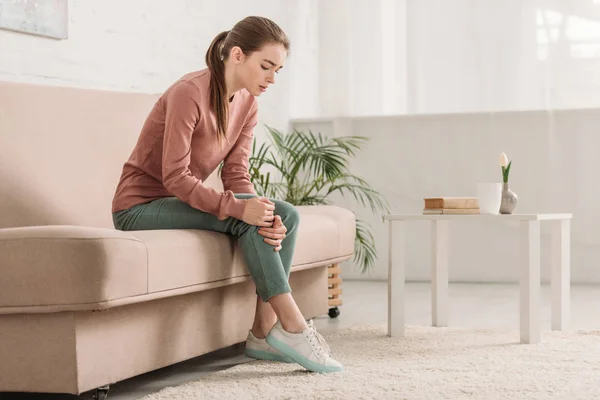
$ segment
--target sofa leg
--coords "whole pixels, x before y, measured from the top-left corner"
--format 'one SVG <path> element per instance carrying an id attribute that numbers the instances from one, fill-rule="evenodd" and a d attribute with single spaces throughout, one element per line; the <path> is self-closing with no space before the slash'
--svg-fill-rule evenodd
<path id="1" fill-rule="evenodd" d="M 93 391 L 93 399 L 96 400 L 104 400 L 108 397 L 108 393 L 110 388 L 110 385 L 106 385 L 98 388 Z"/>
<path id="2" fill-rule="evenodd" d="M 335 318 L 339 316 L 340 312 L 338 306 L 342 304 L 342 301 L 340 296 L 342 293 L 341 283 L 342 283 L 341 273 L 341 269 L 337 263 L 332 265 L 328 266 L 328 304 L 330 308 L 328 314 L 331 318 Z"/>

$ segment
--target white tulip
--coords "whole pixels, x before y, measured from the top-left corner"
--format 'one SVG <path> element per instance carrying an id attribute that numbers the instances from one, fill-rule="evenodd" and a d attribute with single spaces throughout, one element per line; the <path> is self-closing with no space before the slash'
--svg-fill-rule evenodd
<path id="1" fill-rule="evenodd" d="M 500 154 L 499 161 L 501 167 L 505 167 L 508 166 L 509 161 L 507 156 L 504 152 Z"/>

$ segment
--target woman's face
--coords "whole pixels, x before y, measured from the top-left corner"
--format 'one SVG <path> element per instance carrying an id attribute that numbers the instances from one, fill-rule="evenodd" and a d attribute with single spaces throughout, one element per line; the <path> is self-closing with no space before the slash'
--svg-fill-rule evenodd
<path id="1" fill-rule="evenodd" d="M 232 48 L 232 58 L 238 60 L 236 71 L 236 77 L 239 85 L 255 96 L 260 96 L 271 85 L 275 83 L 275 75 L 282 68 L 287 55 L 286 49 L 281 44 L 267 44 L 259 50 L 254 52 L 247 56 L 242 53 L 240 48 Z"/>

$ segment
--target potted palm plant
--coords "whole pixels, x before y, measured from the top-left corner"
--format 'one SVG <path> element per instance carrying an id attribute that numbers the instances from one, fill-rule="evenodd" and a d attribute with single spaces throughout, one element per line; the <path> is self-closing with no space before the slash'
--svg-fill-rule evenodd
<path id="1" fill-rule="evenodd" d="M 368 208 L 374 213 L 380 211 L 389 212 L 389 206 L 386 200 L 366 181 L 350 172 L 348 162 L 369 139 L 361 136 L 352 136 L 329 138 L 319 133 L 295 131 L 286 134 L 267 126 L 268 141 L 258 146 L 255 138 L 249 161 L 249 170 L 253 184 L 258 195 L 284 200 L 294 205 L 325 205 L 332 204 L 331 197 L 336 194 L 351 198 L 360 205 Z M 376 246 L 368 224 L 357 218 L 354 261 L 364 275 L 373 266 L 376 255 Z"/>

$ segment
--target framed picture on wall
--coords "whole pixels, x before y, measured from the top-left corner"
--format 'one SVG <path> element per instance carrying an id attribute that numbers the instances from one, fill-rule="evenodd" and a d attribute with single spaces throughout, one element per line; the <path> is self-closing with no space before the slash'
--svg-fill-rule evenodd
<path id="1" fill-rule="evenodd" d="M 26 33 L 58 39 L 67 39 L 68 35 L 68 0 L 0 0 L 0 29 L 4 29 L 13 31 Z"/>

